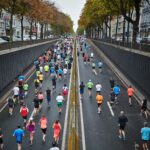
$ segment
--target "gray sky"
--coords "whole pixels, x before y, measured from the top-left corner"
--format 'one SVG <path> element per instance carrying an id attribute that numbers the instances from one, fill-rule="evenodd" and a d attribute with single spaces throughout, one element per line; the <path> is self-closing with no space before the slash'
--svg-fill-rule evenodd
<path id="1" fill-rule="evenodd" d="M 71 16 L 72 19 L 74 23 L 74 29 L 76 32 L 79 17 L 81 13 L 81 11 L 86 1 L 87 0 L 52 0 L 56 2 L 56 6 L 65 13 L 66 13 Z"/>

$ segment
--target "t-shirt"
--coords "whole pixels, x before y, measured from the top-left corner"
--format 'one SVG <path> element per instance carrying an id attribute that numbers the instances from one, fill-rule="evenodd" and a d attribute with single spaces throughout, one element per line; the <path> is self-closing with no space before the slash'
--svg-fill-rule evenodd
<path id="1" fill-rule="evenodd" d="M 24 131 L 21 129 L 16 129 L 13 134 L 13 136 L 15 136 L 17 141 L 19 142 L 22 141 L 22 137 L 24 136 Z"/>
<path id="2" fill-rule="evenodd" d="M 0 139 L 2 139 L 3 134 L 1 130 L 0 131 Z"/>
<path id="3" fill-rule="evenodd" d="M 93 83 L 92 82 L 88 82 L 87 85 L 88 88 L 92 88 L 93 87 Z"/>
<path id="4" fill-rule="evenodd" d="M 24 90 L 27 91 L 28 91 L 29 86 L 27 85 L 29 84 L 24 84 L 23 87 Z"/>
<path id="5" fill-rule="evenodd" d="M 40 72 L 43 72 L 43 68 L 44 67 L 40 66 Z"/>
<path id="6" fill-rule="evenodd" d="M 113 90 L 115 94 L 119 94 L 120 90 L 121 89 L 117 86 L 115 86 Z"/>
<path id="7" fill-rule="evenodd" d="M 65 74 L 67 74 L 67 69 L 65 67 L 63 70 L 64 75 Z"/>
<path id="8" fill-rule="evenodd" d="M 103 96 L 101 95 L 97 95 L 96 98 L 97 103 L 100 103 L 101 104 L 103 100 Z"/>
<path id="9" fill-rule="evenodd" d="M 39 76 L 39 80 L 41 80 L 42 81 L 44 77 L 43 74 L 39 74 L 38 78 Z"/>
<path id="10" fill-rule="evenodd" d="M 19 95 L 19 88 L 18 87 L 14 87 L 13 89 L 14 95 Z"/>
<path id="11" fill-rule="evenodd" d="M 47 72 L 49 71 L 49 66 L 47 65 L 44 66 L 44 71 Z"/>
<path id="12" fill-rule="evenodd" d="M 59 102 L 63 102 L 64 99 L 62 95 L 59 95 L 56 97 L 56 101 Z"/>
<path id="13" fill-rule="evenodd" d="M 102 67 L 103 63 L 102 62 L 98 62 L 98 67 Z"/>
<path id="14" fill-rule="evenodd" d="M 58 74 L 62 74 L 63 73 L 62 69 L 59 69 L 58 72 Z"/>
<path id="15" fill-rule="evenodd" d="M 83 92 L 85 85 L 83 84 L 80 85 L 80 90 L 82 90 Z"/>
<path id="16" fill-rule="evenodd" d="M 96 87 L 96 91 L 100 92 L 102 87 L 102 85 L 101 84 L 97 84 Z"/>
<path id="17" fill-rule="evenodd" d="M 93 57 L 95 55 L 92 53 L 91 52 L 90 57 Z"/>
<path id="18" fill-rule="evenodd" d="M 34 101 L 34 106 L 39 106 L 39 100 L 36 98 L 34 98 L 33 103 Z"/>
<path id="19" fill-rule="evenodd" d="M 128 88 L 128 91 L 127 89 L 128 96 L 133 96 L 134 90 L 133 88 Z"/>
<path id="20" fill-rule="evenodd" d="M 59 150 L 59 148 L 57 147 L 54 147 L 50 148 L 50 150 Z"/>
<path id="21" fill-rule="evenodd" d="M 121 126 L 125 126 L 128 121 L 127 117 L 123 115 L 124 116 L 119 116 L 118 121 L 118 122 L 120 125 Z"/>
<path id="22" fill-rule="evenodd" d="M 150 139 L 150 128 L 148 127 L 143 127 L 141 130 L 142 140 L 146 140 L 146 141 Z"/>
<path id="23" fill-rule="evenodd" d="M 41 118 L 40 121 L 40 125 L 42 129 L 48 128 L 47 127 L 47 122 L 48 122 L 46 118 Z"/>

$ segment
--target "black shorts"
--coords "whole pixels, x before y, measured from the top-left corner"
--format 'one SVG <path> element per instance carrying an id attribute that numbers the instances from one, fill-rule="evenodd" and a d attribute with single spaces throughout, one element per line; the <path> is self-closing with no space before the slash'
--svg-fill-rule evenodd
<path id="1" fill-rule="evenodd" d="M 21 116 L 24 117 L 22 118 L 26 120 L 27 118 L 27 116 Z"/>
<path id="2" fill-rule="evenodd" d="M 43 99 L 40 99 L 39 102 L 41 105 L 43 103 Z"/>
<path id="3" fill-rule="evenodd" d="M 22 144 L 22 141 L 15 141 L 19 144 Z"/>
<path id="4" fill-rule="evenodd" d="M 47 128 L 43 129 L 41 129 L 44 135 L 45 133 L 46 135 Z"/>
<path id="5" fill-rule="evenodd" d="M 39 80 L 41 84 L 43 81 L 43 80 Z"/>
<path id="6" fill-rule="evenodd" d="M 124 130 L 125 129 L 125 125 L 120 125 L 119 128 L 120 130 Z"/>
<path id="7" fill-rule="evenodd" d="M 13 108 L 13 105 L 8 105 L 9 108 Z"/>
<path id="8" fill-rule="evenodd" d="M 34 107 L 38 109 L 39 107 L 39 105 L 35 105 Z"/>
<path id="9" fill-rule="evenodd" d="M 95 69 L 95 67 L 92 67 L 92 69 Z"/>
<path id="10" fill-rule="evenodd" d="M 62 74 L 59 74 L 60 77 L 62 77 Z"/>
<path id="11" fill-rule="evenodd" d="M 92 89 L 93 88 L 89 88 L 87 89 L 91 91 Z"/>
<path id="12" fill-rule="evenodd" d="M 147 144 L 148 142 L 148 140 L 142 140 L 143 144 Z"/>
<path id="13" fill-rule="evenodd" d="M 97 103 L 97 104 L 99 108 L 102 104 L 103 103 Z"/>
<path id="14" fill-rule="evenodd" d="M 14 98 L 18 98 L 20 96 L 18 95 L 14 95 Z"/>
<path id="15" fill-rule="evenodd" d="M 3 140 L 4 139 L 0 138 L 0 144 L 3 144 Z"/>

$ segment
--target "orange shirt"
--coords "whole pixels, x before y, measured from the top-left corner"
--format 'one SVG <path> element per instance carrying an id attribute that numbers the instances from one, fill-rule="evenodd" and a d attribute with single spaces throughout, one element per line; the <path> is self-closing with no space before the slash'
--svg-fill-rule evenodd
<path id="1" fill-rule="evenodd" d="M 134 92 L 134 89 L 132 88 L 128 88 L 127 92 L 128 94 L 128 96 L 133 96 Z"/>
<path id="2" fill-rule="evenodd" d="M 100 105 L 103 101 L 103 96 L 101 95 L 97 95 L 96 98 L 97 103 L 100 103 Z"/>
<path id="3" fill-rule="evenodd" d="M 47 119 L 45 118 L 41 118 L 39 123 L 42 129 L 48 128 L 47 127 Z"/>

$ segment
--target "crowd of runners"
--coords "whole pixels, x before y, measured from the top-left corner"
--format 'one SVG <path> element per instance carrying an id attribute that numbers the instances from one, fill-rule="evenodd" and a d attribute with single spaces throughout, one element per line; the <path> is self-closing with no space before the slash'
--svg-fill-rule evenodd
<path id="1" fill-rule="evenodd" d="M 99 59 L 98 63 L 94 57 L 94 53 L 92 51 L 90 46 L 83 37 L 80 37 L 78 40 L 77 55 L 79 59 L 83 60 L 85 67 L 89 66 L 94 74 L 95 75 L 97 75 L 99 72 L 101 75 L 103 68 L 103 62 L 100 60 Z M 82 81 L 79 86 L 80 95 L 81 99 L 86 99 L 88 98 L 84 98 L 84 92 L 86 87 L 88 89 L 88 93 L 90 100 L 92 97 L 92 93 L 94 93 L 94 91 L 96 95 L 95 97 L 97 105 L 97 113 L 100 114 L 101 114 L 102 110 L 102 106 L 104 98 L 102 90 L 102 86 L 100 82 L 98 80 L 97 83 L 95 83 L 91 80 L 93 79 L 88 79 L 90 80 L 86 83 L 85 83 Z M 110 97 L 109 103 L 112 109 L 115 109 L 119 102 L 118 97 L 119 96 L 121 91 L 120 88 L 120 87 L 112 77 L 111 77 L 109 81 L 108 81 L 110 84 L 110 92 L 109 99 Z M 121 111 L 118 118 L 119 134 L 118 138 L 119 137 L 122 140 L 126 140 L 125 128 L 128 121 L 128 119 L 124 111 Z M 150 139 L 150 129 L 148 126 L 147 122 L 146 120 L 144 123 L 144 126 L 141 130 L 141 138 L 143 142 L 143 150 L 148 150 L 148 144 L 147 144 Z M 133 104 L 134 103 L 132 103 L 135 92 L 134 88 L 131 85 L 127 88 L 126 93 L 128 97 L 128 103 L 131 108 Z M 144 98 L 141 105 L 141 110 L 140 115 L 144 115 L 145 119 L 147 120 L 148 118 L 147 104 L 147 100 L 148 99 Z"/>
<path id="2" fill-rule="evenodd" d="M 18 78 L 18 83 L 13 89 L 13 95 L 8 98 L 8 111 L 10 116 L 12 116 L 16 105 L 20 105 L 20 114 L 22 118 L 22 124 L 19 124 L 13 133 L 13 135 L 16 139 L 18 150 L 22 150 L 22 139 L 27 137 L 26 133 L 29 132 L 29 138 L 30 144 L 32 147 L 34 140 L 35 128 L 37 131 L 37 126 L 40 126 L 42 133 L 42 141 L 46 143 L 46 135 L 49 122 L 45 114 L 42 114 L 42 107 L 43 101 L 47 100 L 47 106 L 50 110 L 51 106 L 51 102 L 53 93 L 59 93 L 55 98 L 57 107 L 58 107 L 58 112 L 60 116 L 62 111 L 62 106 L 65 105 L 65 101 L 67 101 L 68 91 L 67 82 L 67 78 L 69 77 L 73 60 L 72 54 L 73 48 L 73 39 L 68 37 L 64 40 L 58 42 L 51 48 L 43 53 L 39 58 L 34 61 L 35 71 L 35 76 L 34 83 L 35 89 L 31 91 L 29 86 L 26 80 L 26 76 L 21 74 Z M 53 137 L 52 146 L 51 150 L 56 149 L 54 150 L 59 150 L 58 145 L 59 140 L 61 131 L 61 126 L 60 122 L 56 117 L 56 121 L 53 124 L 52 128 L 53 132 Z M 34 105 L 34 109 L 32 114 L 29 118 L 29 109 L 26 103 L 26 97 L 28 97 L 28 90 L 34 94 L 34 99 L 30 103 L 30 105 Z M 4 146 L 2 129 L 0 127 L 0 149 L 3 149 Z M 52 84 L 47 87 L 44 92 L 43 82 L 48 78 L 49 81 L 50 79 Z M 60 91 L 57 90 L 57 83 L 59 84 L 61 81 L 64 85 Z M 41 116 L 37 125 L 34 120 L 34 119 L 40 115 Z"/>

